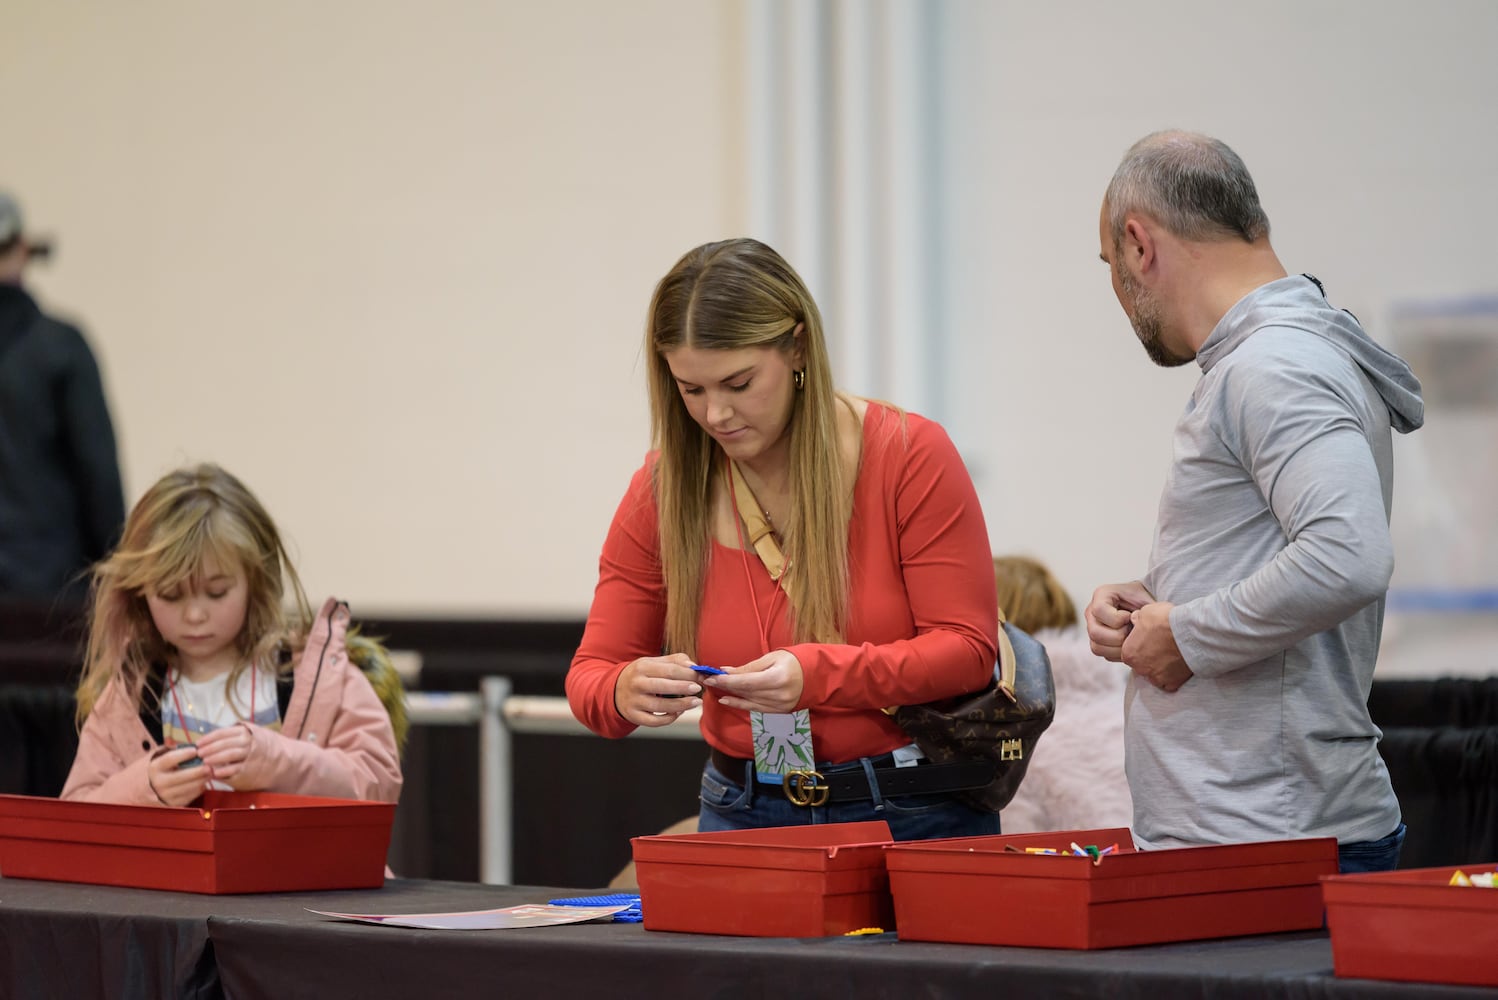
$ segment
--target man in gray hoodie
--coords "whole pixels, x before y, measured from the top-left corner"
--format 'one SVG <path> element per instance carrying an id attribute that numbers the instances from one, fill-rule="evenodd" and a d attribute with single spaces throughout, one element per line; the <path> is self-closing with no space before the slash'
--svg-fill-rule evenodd
<path id="1" fill-rule="evenodd" d="M 1344 872 L 1395 868 L 1405 829 L 1367 708 L 1394 556 L 1388 525 L 1393 479 L 1391 429 L 1408 433 L 1424 422 L 1419 383 L 1405 363 L 1373 342 L 1351 314 L 1330 306 L 1316 278 L 1288 274 L 1269 243 L 1269 226 L 1246 166 L 1226 144 L 1195 133 L 1161 132 L 1143 138 L 1126 153 L 1107 190 L 1100 218 L 1101 257 L 1111 268 L 1115 293 L 1149 356 L 1163 367 L 1196 362 L 1203 371 L 1174 433 L 1173 460 L 1162 495 L 1148 570 L 1142 580 L 1098 587 L 1084 613 L 1093 651 L 1131 668 L 1125 696 L 1127 777 L 1134 803 L 1133 837 L 1141 849 L 1334 835 Z"/>

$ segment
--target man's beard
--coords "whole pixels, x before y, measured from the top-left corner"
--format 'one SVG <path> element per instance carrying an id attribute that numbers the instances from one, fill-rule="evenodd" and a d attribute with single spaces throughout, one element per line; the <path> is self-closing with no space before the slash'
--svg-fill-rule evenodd
<path id="1" fill-rule="evenodd" d="M 1159 299 L 1135 281 L 1129 271 L 1121 266 L 1115 264 L 1115 270 L 1122 290 L 1130 303 L 1129 318 L 1137 337 L 1151 360 L 1160 367 L 1176 367 L 1189 363 L 1193 357 L 1175 355 L 1163 344 L 1161 311 Z"/>

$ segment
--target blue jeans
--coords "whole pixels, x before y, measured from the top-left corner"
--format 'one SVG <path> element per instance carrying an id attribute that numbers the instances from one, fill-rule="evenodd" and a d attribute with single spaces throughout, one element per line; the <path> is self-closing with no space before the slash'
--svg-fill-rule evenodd
<path id="1" fill-rule="evenodd" d="M 838 803 L 817 807 L 802 807 L 791 803 L 777 787 L 752 784 L 752 762 L 746 763 L 744 775 L 725 776 L 709 761 L 704 769 L 701 786 L 699 828 L 702 832 L 879 820 L 886 820 L 896 841 L 994 834 L 1000 833 L 1000 815 L 973 808 L 950 793 L 894 797 Z M 837 770 L 862 767 L 859 762 L 836 766 Z"/>
<path id="2" fill-rule="evenodd" d="M 1344 874 L 1370 872 L 1391 871 L 1397 867 L 1400 853 L 1407 829 L 1403 822 L 1390 834 L 1380 840 L 1339 844 L 1339 873 Z"/>

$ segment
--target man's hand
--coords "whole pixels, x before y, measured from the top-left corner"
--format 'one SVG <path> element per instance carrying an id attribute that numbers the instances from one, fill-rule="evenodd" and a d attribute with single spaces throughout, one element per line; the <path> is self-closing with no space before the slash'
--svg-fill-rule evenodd
<path id="1" fill-rule="evenodd" d="M 1131 582 L 1105 585 L 1096 589 L 1084 615 L 1091 648 L 1094 654 L 1115 662 L 1123 662 L 1123 645 L 1133 626 L 1132 614 L 1155 600 L 1139 580 Z"/>
<path id="2" fill-rule="evenodd" d="M 1172 632 L 1170 620 L 1171 603 L 1159 602 L 1145 605 L 1132 613 L 1130 630 L 1122 645 L 1121 659 L 1130 669 L 1164 692 L 1174 692 L 1194 675 L 1181 654 Z"/>

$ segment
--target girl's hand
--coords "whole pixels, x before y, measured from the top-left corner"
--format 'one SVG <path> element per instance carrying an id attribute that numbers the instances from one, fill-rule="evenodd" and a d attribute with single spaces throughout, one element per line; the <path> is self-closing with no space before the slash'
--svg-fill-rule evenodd
<path id="1" fill-rule="evenodd" d="M 160 801 L 167 806 L 186 806 L 198 798 L 205 791 L 212 776 L 209 768 L 204 763 L 186 767 L 179 766 L 199 758 L 198 749 L 192 746 L 178 746 L 158 753 L 149 760 L 147 767 L 148 782 Z"/>
<path id="2" fill-rule="evenodd" d="M 249 723 L 239 723 L 215 730 L 200 737 L 198 741 L 198 751 L 205 763 L 211 770 L 212 777 L 229 784 L 237 790 L 246 791 L 234 780 L 240 774 L 254 747 L 254 735 Z"/>
<path id="3" fill-rule="evenodd" d="M 690 659 L 684 654 L 678 653 L 663 657 L 644 657 L 631 662 L 621 673 L 616 681 L 614 696 L 616 710 L 627 720 L 639 726 L 660 727 L 676 722 L 681 714 L 702 704 L 700 685 Z"/>
<path id="4" fill-rule="evenodd" d="M 804 687 L 803 669 L 796 656 L 787 650 L 779 649 L 737 668 L 730 668 L 726 674 L 705 676 L 702 683 L 720 693 L 720 704 L 728 707 L 771 713 L 787 713 L 796 709 Z"/>

